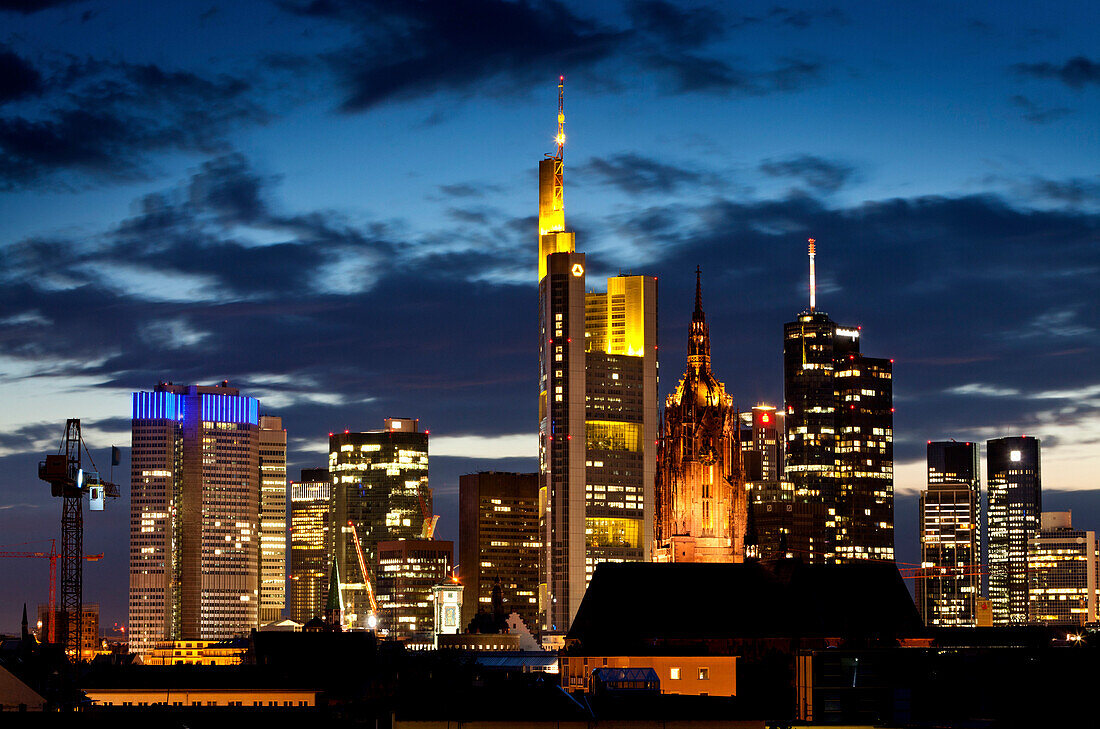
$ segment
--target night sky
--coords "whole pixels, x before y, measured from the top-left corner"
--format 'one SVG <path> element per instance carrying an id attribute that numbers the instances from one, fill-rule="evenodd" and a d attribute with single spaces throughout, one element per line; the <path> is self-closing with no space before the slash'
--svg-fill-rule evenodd
<path id="1" fill-rule="evenodd" d="M 431 474 L 442 538 L 457 538 L 457 475 L 479 469 L 534 470 L 537 445 L 536 162 L 553 149 L 558 74 L 566 75 L 565 215 L 589 261 L 589 283 L 620 272 L 659 276 L 662 395 L 674 387 L 683 368 L 695 266 L 701 266 L 716 371 L 742 407 L 782 401 L 782 326 L 806 306 L 806 237 L 818 239 L 818 306 L 843 324 L 862 325 L 864 352 L 895 359 L 898 559 L 916 562 L 916 502 L 927 439 L 975 440 L 1024 433 L 1042 438 L 1047 507 L 1075 508 L 1075 526 L 1100 529 L 1097 493 L 1062 493 L 1100 488 L 1100 167 L 1100 6 L 1090 2 L 695 3 L 466 0 L 238 0 L 231 2 L 0 1 L 0 549 L 58 536 L 60 507 L 36 476 L 35 463 L 59 445 L 66 417 L 81 417 L 93 456 L 107 472 L 110 444 L 123 446 L 123 499 L 86 518 L 86 551 L 107 554 L 86 568 L 85 601 L 101 603 L 103 625 L 126 620 L 130 392 L 167 380 L 210 385 L 225 378 L 285 420 L 293 479 L 300 468 L 324 464 L 329 430 L 379 428 L 384 417 L 418 417 L 431 432 Z M 22 603 L 46 602 L 45 560 L 0 560 L 0 630 L 16 630 Z"/>

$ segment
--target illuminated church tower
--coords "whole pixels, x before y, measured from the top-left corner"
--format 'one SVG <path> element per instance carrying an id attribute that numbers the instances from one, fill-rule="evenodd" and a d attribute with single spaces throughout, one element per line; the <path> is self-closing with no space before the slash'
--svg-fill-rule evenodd
<path id="1" fill-rule="evenodd" d="M 657 395 L 656 278 L 639 276 L 618 276 L 607 279 L 607 293 L 586 293 L 586 255 L 575 251 L 575 233 L 566 231 L 563 201 L 563 159 L 564 137 L 563 78 L 559 84 L 557 152 L 539 162 L 539 427 L 541 552 L 539 605 L 544 629 L 565 632 L 576 612 L 595 566 L 601 561 L 648 561 L 652 554 L 652 536 L 647 526 L 653 521 Z"/>
<path id="2" fill-rule="evenodd" d="M 745 491 L 741 483 L 739 462 L 740 450 L 736 442 L 737 420 L 732 398 L 711 372 L 709 332 L 702 307 L 700 274 L 697 269 L 696 301 L 690 329 L 686 372 L 674 392 L 667 397 L 658 459 L 655 561 L 663 562 L 742 562 L 744 557 L 744 539 L 747 522 Z"/>

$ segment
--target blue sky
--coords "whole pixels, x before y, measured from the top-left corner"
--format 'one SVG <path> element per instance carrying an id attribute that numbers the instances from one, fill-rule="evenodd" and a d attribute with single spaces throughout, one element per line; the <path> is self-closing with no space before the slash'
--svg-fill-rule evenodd
<path id="1" fill-rule="evenodd" d="M 378 427 L 386 416 L 418 416 L 432 432 L 432 476 L 444 538 L 457 536 L 457 475 L 480 468 L 533 470 L 535 446 L 535 167 L 553 143 L 557 74 L 566 74 L 566 211 L 594 277 L 628 271 L 659 276 L 662 391 L 673 388 L 683 363 L 694 267 L 701 265 L 717 373 L 743 406 L 781 400 L 781 326 L 805 306 L 805 238 L 818 238 L 819 306 L 841 322 L 863 325 L 865 352 L 895 358 L 897 489 L 904 495 L 920 489 L 924 441 L 950 437 L 973 440 L 1023 432 L 1043 438 L 1044 482 L 1050 489 L 1096 490 L 1100 434 L 1097 282 L 1100 278 L 1100 49 L 1095 34 L 1100 12 L 1093 3 L 744 3 L 307 0 L 166 3 L 0 0 L 0 545 L 56 536 L 57 507 L 34 477 L 33 463 L 59 442 L 65 417 L 83 417 L 92 448 L 129 444 L 128 392 L 166 381 L 208 383 L 228 378 L 286 420 L 293 470 L 320 462 L 328 430 Z M 88 599 L 102 603 L 105 623 L 124 619 L 126 503 L 88 521 L 89 548 L 108 555 L 89 568 Z M 914 501 L 906 495 L 897 505 L 898 553 L 907 562 L 916 558 Z M 6 561 L 0 573 L 26 580 L 32 606 L 44 592 L 45 566 Z M 0 628 L 14 627 L 24 597 L 6 592 L 0 600 Z M 1094 511 L 1083 510 L 1076 521 L 1093 528 Z"/>

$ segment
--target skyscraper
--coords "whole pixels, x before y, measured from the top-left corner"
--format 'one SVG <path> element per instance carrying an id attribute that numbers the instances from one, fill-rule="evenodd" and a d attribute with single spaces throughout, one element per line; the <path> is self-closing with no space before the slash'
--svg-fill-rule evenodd
<path id="1" fill-rule="evenodd" d="M 539 572 L 539 476 L 533 473 L 482 472 L 460 476 L 459 508 L 460 512 L 459 573 L 464 590 L 461 623 L 464 628 L 480 609 L 490 609 L 493 586 L 500 585 L 506 611 L 518 613 L 530 629 L 537 629 Z"/>
<path id="2" fill-rule="evenodd" d="M 377 543 L 378 563 L 377 598 L 379 607 L 379 629 L 389 638 L 405 640 L 407 647 L 415 649 L 429 649 L 434 647 L 434 621 L 433 588 L 450 578 L 453 556 L 453 542 L 440 540 L 405 539 L 398 541 L 381 541 Z"/>
<path id="3" fill-rule="evenodd" d="M 429 537 L 431 529 L 425 517 L 432 510 L 431 492 L 428 486 L 428 432 L 420 432 L 418 419 L 388 418 L 383 430 L 335 433 L 330 436 L 329 472 L 332 482 L 332 499 L 330 531 L 344 604 L 344 619 L 347 629 L 366 629 L 371 611 L 371 591 L 377 589 L 378 542 Z"/>
<path id="4" fill-rule="evenodd" d="M 595 565 L 602 561 L 646 560 L 651 556 L 657 408 L 656 278 L 624 275 L 608 279 L 607 293 L 586 293 L 586 259 L 575 248 L 575 234 L 565 229 L 563 197 L 564 118 L 561 83 L 559 87 L 557 153 L 539 162 L 539 397 L 540 519 L 542 534 L 540 609 L 546 629 L 566 630 L 576 612 Z"/>
<path id="5" fill-rule="evenodd" d="M 1042 507 L 1041 486 L 1040 441 L 1032 437 L 1022 436 L 987 440 L 988 555 L 988 591 L 995 625 L 1026 623 L 1028 615 L 1028 591 L 1027 558 L 1028 541 L 1039 532 Z"/>
<path id="6" fill-rule="evenodd" d="M 280 620 L 286 604 L 286 557 L 287 507 L 286 479 L 287 437 L 280 417 L 270 416 L 261 416 L 259 426 L 259 457 L 261 500 L 260 526 L 261 562 L 260 605 L 259 621 L 261 625 Z"/>
<path id="7" fill-rule="evenodd" d="M 658 456 L 655 560 L 662 562 L 739 562 L 744 560 L 744 540 L 747 523 L 746 499 L 741 466 L 741 452 L 736 438 L 737 418 L 732 397 L 711 372 L 709 329 L 703 312 L 700 273 L 697 269 L 695 308 L 689 330 L 687 369 L 675 391 L 667 397 Z"/>
<path id="8" fill-rule="evenodd" d="M 980 583 L 980 482 L 978 444 L 952 441 L 934 442 L 927 443 L 927 489 L 920 494 L 921 565 L 916 582 L 916 603 L 925 624 L 931 626 L 976 626 L 976 609 Z"/>
<path id="9" fill-rule="evenodd" d="M 162 640 L 216 640 L 247 632 L 257 625 L 260 597 L 260 531 L 259 402 L 224 383 L 213 387 L 160 384 L 153 391 L 133 393 L 130 554 L 129 635 L 131 653 L 143 654 Z"/>
<path id="10" fill-rule="evenodd" d="M 820 556 L 826 562 L 844 562 L 857 559 L 894 560 L 893 534 L 892 360 L 864 356 L 860 351 L 861 328 L 837 325 L 826 313 L 817 310 L 814 271 L 815 244 L 810 240 L 811 292 L 809 308 L 785 325 L 783 354 L 786 419 L 786 477 L 794 486 L 796 498 L 817 501 L 823 505 L 824 521 L 811 537 L 824 543 Z"/>
<path id="11" fill-rule="evenodd" d="M 1097 622 L 1098 585 L 1098 546 L 1095 532 L 1072 528 L 1072 513 L 1068 512 L 1045 512 L 1041 514 L 1041 529 L 1028 543 L 1028 573 L 1029 587 L 1028 622 L 1066 625 L 1071 624 L 1083 625 Z"/>
<path id="12" fill-rule="evenodd" d="M 331 551 L 329 515 L 332 487 L 327 469 L 303 469 L 300 482 L 291 484 L 290 567 L 289 589 L 290 619 L 303 624 L 316 617 L 323 617 L 330 574 L 329 566 Z"/>

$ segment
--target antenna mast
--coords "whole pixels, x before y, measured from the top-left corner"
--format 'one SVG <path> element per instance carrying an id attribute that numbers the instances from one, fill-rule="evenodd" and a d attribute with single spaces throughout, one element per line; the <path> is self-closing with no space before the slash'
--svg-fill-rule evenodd
<path id="1" fill-rule="evenodd" d="M 564 131 L 564 76 L 559 76 L 559 97 L 558 126 L 558 130 L 556 138 L 557 148 L 556 160 L 563 161 L 563 151 L 565 138 Z"/>
<path id="2" fill-rule="evenodd" d="M 815 249 L 816 240 L 810 237 L 808 240 L 809 264 L 809 308 L 811 313 L 814 312 L 816 305 L 816 285 L 815 262 Z"/>

